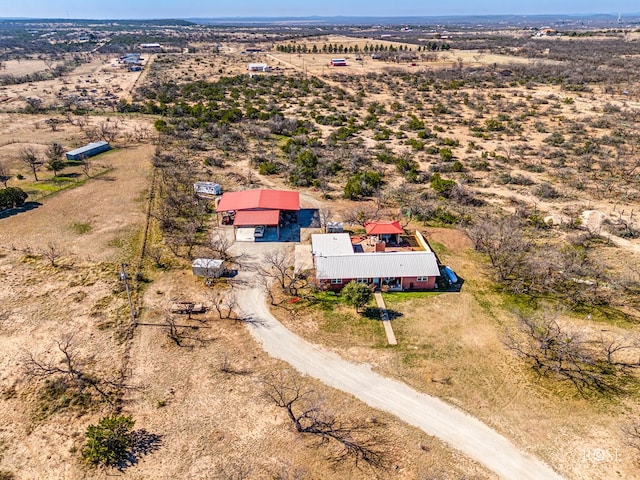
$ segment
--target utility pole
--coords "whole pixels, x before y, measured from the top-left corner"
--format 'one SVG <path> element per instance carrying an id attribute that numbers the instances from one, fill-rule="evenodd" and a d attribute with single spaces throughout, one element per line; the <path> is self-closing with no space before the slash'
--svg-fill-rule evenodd
<path id="1" fill-rule="evenodd" d="M 130 309 L 131 321 L 132 326 L 135 326 L 136 322 L 135 317 L 136 319 L 136 314 L 133 306 L 132 301 L 129 284 L 128 283 L 128 276 L 126 272 L 125 267 L 128 265 L 123 263 L 121 265 L 120 279 L 124 282 L 129 304 Z"/>

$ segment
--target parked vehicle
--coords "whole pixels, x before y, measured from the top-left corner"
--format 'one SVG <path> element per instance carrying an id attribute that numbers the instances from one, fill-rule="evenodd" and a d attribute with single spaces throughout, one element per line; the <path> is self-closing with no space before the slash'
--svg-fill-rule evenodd
<path id="1" fill-rule="evenodd" d="M 264 225 L 260 225 L 255 227 L 254 236 L 256 238 L 260 238 L 264 237 L 265 230 L 265 226 Z"/>

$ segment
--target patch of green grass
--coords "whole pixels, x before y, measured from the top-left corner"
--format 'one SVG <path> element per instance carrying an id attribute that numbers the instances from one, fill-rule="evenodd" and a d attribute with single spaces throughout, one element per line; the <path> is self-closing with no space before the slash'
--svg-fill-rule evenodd
<path id="1" fill-rule="evenodd" d="M 445 245 L 439 242 L 431 240 L 429 240 L 429 244 L 435 253 L 440 257 L 446 256 L 450 256 L 452 253 Z"/>
<path id="2" fill-rule="evenodd" d="M 90 223 L 84 222 L 73 222 L 70 226 L 71 230 L 80 235 L 85 234 L 90 232 L 92 227 L 91 227 Z"/>
<path id="3" fill-rule="evenodd" d="M 382 323 L 377 320 L 373 320 L 362 314 L 357 314 L 353 308 L 347 307 L 342 307 L 332 311 L 325 311 L 320 326 L 320 330 L 329 333 L 340 334 L 346 338 L 351 337 L 372 341 L 374 347 L 382 347 L 386 345 L 386 337 Z"/>
<path id="4" fill-rule="evenodd" d="M 306 301 L 307 305 L 318 308 L 326 312 L 333 311 L 337 307 L 345 304 L 344 299 L 338 294 L 334 292 L 328 291 L 322 291 L 318 292 L 315 292 L 306 297 Z"/>
<path id="5" fill-rule="evenodd" d="M 442 294 L 438 292 L 389 292 L 382 294 L 385 303 L 388 307 L 394 305 L 399 305 L 407 302 L 432 298 L 438 295 Z"/>
<path id="6" fill-rule="evenodd" d="M 636 326 L 640 323 L 639 319 L 629 315 L 611 306 L 597 305 L 595 306 L 581 306 L 573 310 L 573 312 L 577 318 L 588 319 L 591 321 L 609 324 L 622 328 L 628 328 Z"/>

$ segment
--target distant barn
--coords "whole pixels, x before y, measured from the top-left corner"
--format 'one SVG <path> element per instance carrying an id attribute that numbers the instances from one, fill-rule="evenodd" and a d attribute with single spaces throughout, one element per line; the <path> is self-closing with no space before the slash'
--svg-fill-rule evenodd
<path id="1" fill-rule="evenodd" d="M 85 158 L 91 157 L 103 152 L 108 151 L 110 147 L 109 143 L 105 141 L 90 143 L 82 147 L 66 152 L 66 156 L 67 160 L 81 160 Z"/>

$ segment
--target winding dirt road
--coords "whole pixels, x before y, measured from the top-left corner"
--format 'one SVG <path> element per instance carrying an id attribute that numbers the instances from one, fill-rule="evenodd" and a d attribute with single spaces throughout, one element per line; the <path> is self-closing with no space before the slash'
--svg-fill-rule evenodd
<path id="1" fill-rule="evenodd" d="M 505 479 L 532 480 L 561 479 L 562 477 L 545 464 L 530 454 L 520 450 L 508 440 L 478 420 L 433 397 L 416 391 L 401 382 L 384 377 L 372 371 L 368 365 L 350 363 L 321 347 L 307 342 L 284 327 L 270 312 L 262 289 L 250 283 L 251 275 L 246 272 L 245 281 L 238 296 L 242 313 L 253 320 L 249 327 L 251 333 L 268 354 L 288 363 L 299 372 L 313 377 L 330 386 L 350 394 L 373 407 L 391 413 L 406 422 L 441 440 L 470 457 Z"/>

